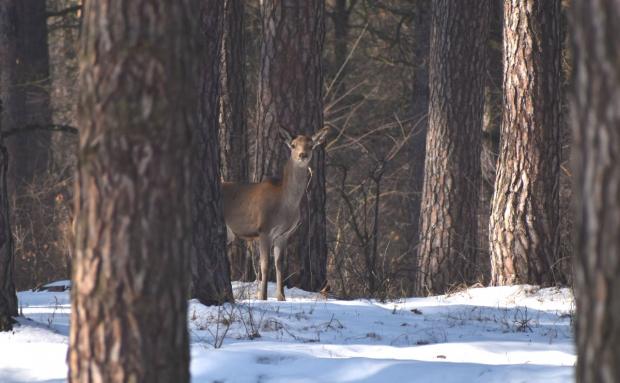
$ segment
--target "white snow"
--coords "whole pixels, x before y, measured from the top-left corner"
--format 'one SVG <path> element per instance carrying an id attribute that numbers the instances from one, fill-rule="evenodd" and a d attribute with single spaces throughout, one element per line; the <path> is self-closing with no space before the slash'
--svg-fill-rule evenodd
<path id="1" fill-rule="evenodd" d="M 412 298 L 383 303 L 372 300 L 345 301 L 328 299 L 297 289 L 286 290 L 288 302 L 254 301 L 255 284 L 234 282 L 234 289 L 239 298 L 237 304 L 209 308 L 190 300 L 189 317 L 192 356 L 191 369 L 193 382 L 427 382 L 572 382 L 575 359 L 571 323 L 573 299 L 569 289 L 541 289 L 531 286 L 473 288 L 453 295 L 424 298 Z M 12 333 L 0 333 L 0 382 L 65 382 L 67 373 L 66 356 L 69 329 L 70 301 L 68 292 L 29 292 L 17 293 L 23 315 Z M 270 296 L 274 296 L 274 287 L 270 285 Z"/>

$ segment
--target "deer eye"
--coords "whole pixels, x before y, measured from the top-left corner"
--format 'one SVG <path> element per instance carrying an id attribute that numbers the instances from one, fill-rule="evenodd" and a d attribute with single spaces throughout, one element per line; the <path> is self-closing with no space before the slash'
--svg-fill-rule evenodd
<path id="1" fill-rule="evenodd" d="M 291 144 L 291 148 L 293 148 L 293 149 L 297 146 L 294 144 L 295 143 Z"/>

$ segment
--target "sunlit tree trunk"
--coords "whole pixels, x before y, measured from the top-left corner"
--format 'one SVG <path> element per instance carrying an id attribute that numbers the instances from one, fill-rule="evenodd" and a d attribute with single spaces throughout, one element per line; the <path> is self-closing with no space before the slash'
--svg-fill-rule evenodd
<path id="1" fill-rule="evenodd" d="M 559 221 L 560 89 L 560 0 L 536 1 L 505 1 L 504 16 L 504 98 L 500 149 L 489 230 L 492 261 L 492 283 L 498 285 L 530 283 L 535 284 L 552 284 L 556 279 L 553 270 L 558 257 Z"/>

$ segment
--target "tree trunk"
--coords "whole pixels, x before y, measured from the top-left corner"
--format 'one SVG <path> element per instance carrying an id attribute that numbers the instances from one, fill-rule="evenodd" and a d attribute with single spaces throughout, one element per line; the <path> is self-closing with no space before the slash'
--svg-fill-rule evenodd
<path id="1" fill-rule="evenodd" d="M 182 0 L 100 0 L 86 2 L 82 40 L 79 121 L 81 130 L 76 193 L 77 203 L 77 241 L 73 280 L 69 361 L 71 382 L 189 382 L 189 351 L 187 325 L 187 305 L 189 262 L 191 249 L 190 204 L 190 137 L 194 128 L 198 95 L 195 79 L 200 78 L 196 53 L 198 49 L 200 1 Z"/>
<path id="2" fill-rule="evenodd" d="M 49 264 L 44 261 L 53 257 L 54 244 L 58 239 L 59 232 L 52 224 L 54 213 L 54 195 L 41 187 L 46 183 L 51 156 L 51 132 L 41 131 L 23 131 L 6 138 L 5 142 L 10 160 L 7 177 L 14 226 L 22 233 L 16 247 L 16 257 L 17 265 L 16 282 L 23 287 L 31 287 L 44 281 L 40 278 L 49 271 Z M 50 77 L 46 9 L 46 0 L 32 0 L 28 1 L 15 1 L 14 8 L 15 35 L 16 39 L 12 81 L 6 84 L 5 91 L 11 93 L 5 102 L 5 113 L 3 120 L 5 130 L 22 129 L 29 125 L 47 125 L 52 123 L 50 100 Z"/>
<path id="3" fill-rule="evenodd" d="M 576 372 L 576 381 L 582 383 L 596 382 L 611 383 L 620 381 L 620 303 L 620 272 L 618 261 L 620 250 L 620 201 L 618 191 L 620 187 L 620 167 L 618 161 L 620 157 L 620 96 L 620 38 L 620 3 L 591 0 L 575 0 L 572 4 L 574 55 L 575 90 L 571 100 L 572 122 L 574 135 L 575 199 L 576 203 L 575 294 L 577 310 L 576 335 L 578 357 Z"/>
<path id="4" fill-rule="evenodd" d="M 222 0 L 208 0 L 203 2 L 204 6 L 201 13 L 202 27 L 200 54 L 202 61 L 199 120 L 193 132 L 192 149 L 192 230 L 193 239 L 192 254 L 192 295 L 205 305 L 212 305 L 233 301 L 229 265 L 226 253 L 226 234 L 220 195 L 220 191 L 219 120 L 220 59 L 224 9 Z"/>
<path id="5" fill-rule="evenodd" d="M 537 1 L 527 0 L 523 1 L 506 1 L 504 11 L 504 102 L 500 149 L 489 230 L 492 262 L 492 284 L 497 285 L 521 284 L 525 283 L 549 285 L 557 281 L 558 274 L 553 271 L 558 258 L 559 222 L 560 86 L 560 0 Z"/>
<path id="6" fill-rule="evenodd" d="M 282 144 L 277 137 L 278 126 L 289 129 L 293 135 L 300 134 L 311 135 L 323 126 L 322 107 L 322 52 L 324 36 L 324 1 L 319 0 L 299 1 L 288 0 L 282 1 L 266 0 L 261 3 L 263 18 L 263 44 L 261 50 L 261 67 L 259 81 L 258 131 L 255 180 L 260 180 L 283 167 Z M 318 290 L 325 284 L 327 256 L 325 205 L 325 162 L 323 148 L 316 148 L 311 165 L 313 172 L 306 196 L 301 203 L 301 223 L 289 246 L 288 273 L 288 284 L 298 286 L 307 290 Z"/>
<path id="7" fill-rule="evenodd" d="M 221 82 L 222 86 L 221 99 L 221 118 L 222 124 L 220 130 L 221 154 L 221 167 L 223 180 L 233 182 L 249 182 L 248 159 L 248 145 L 247 138 L 248 134 L 246 112 L 245 52 L 244 23 L 244 0 L 226 0 L 222 51 L 222 67 Z M 231 279 L 236 280 L 248 281 L 253 280 L 254 276 L 250 254 L 243 240 L 236 239 L 228 249 L 228 256 L 230 263 Z"/>
<path id="8" fill-rule="evenodd" d="M 429 128 L 427 136 L 425 171 L 421 210 L 420 239 L 418 258 L 418 276 L 416 280 L 416 293 L 421 294 L 433 294 L 446 292 L 452 285 L 474 282 L 478 260 L 477 231 L 478 195 L 480 188 L 480 141 L 483 115 L 485 59 L 488 13 L 489 5 L 487 0 L 479 1 L 442 0 L 433 2 L 430 53 L 430 85 Z"/>
<path id="9" fill-rule="evenodd" d="M 14 259 L 13 242 L 10 224 L 7 182 L 8 158 L 8 152 L 4 144 L 4 139 L 0 135 L 0 332 L 12 330 L 13 317 L 18 315 L 17 300 L 13 279 Z M 6 125 L 4 125 L 5 103 L 11 101 L 11 87 L 13 83 L 15 56 L 16 35 L 15 14 L 15 1 L 1 1 L 0 6 L 0 134 L 6 130 Z"/>
<path id="10" fill-rule="evenodd" d="M 18 43 L 16 45 L 15 81 L 12 85 L 16 100 L 11 109 L 7 108 L 11 115 L 11 121 L 7 128 L 19 129 L 29 125 L 42 125 L 51 124 L 49 59 L 46 8 L 45 0 L 16 1 L 16 19 Z M 13 192 L 21 192 L 25 186 L 47 171 L 51 144 L 51 133 L 42 131 L 16 134 L 6 142 L 12 164 L 9 169 L 9 186 Z"/>
<path id="11" fill-rule="evenodd" d="M 413 106 L 412 111 L 415 133 L 410 139 L 408 150 L 409 174 L 409 186 L 411 194 L 409 201 L 409 215 L 411 226 L 409 244 L 410 252 L 415 261 L 420 235 L 419 228 L 421 200 L 424 176 L 424 169 L 426 137 L 428 129 L 429 92 L 429 61 L 431 14 L 431 0 L 421 0 L 416 2 L 414 21 L 414 46 L 413 50 L 415 67 L 414 68 L 412 93 L 413 97 Z M 415 279 L 415 268 L 411 279 Z"/>

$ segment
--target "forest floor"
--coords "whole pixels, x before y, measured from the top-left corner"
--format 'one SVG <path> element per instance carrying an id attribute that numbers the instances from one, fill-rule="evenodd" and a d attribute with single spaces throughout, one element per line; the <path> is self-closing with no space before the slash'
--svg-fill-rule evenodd
<path id="1" fill-rule="evenodd" d="M 382 302 L 371 300 L 326 300 L 316 294 L 294 289 L 286 290 L 288 302 L 258 301 L 246 297 L 254 296 L 255 286 L 250 283 L 234 283 L 238 304 L 209 308 L 190 300 L 189 315 L 192 359 L 191 370 L 193 382 L 263 383 L 284 382 L 501 382 L 572 382 L 575 359 L 572 331 L 573 298 L 569 289 L 542 289 L 532 286 L 473 288 L 449 295 Z M 18 292 L 22 316 L 13 332 L 0 334 L 0 382 L 64 382 L 67 372 L 66 359 L 70 313 L 69 292 L 30 292 Z M 274 286 L 270 286 L 270 296 L 274 296 Z M 69 283 L 61 280 L 57 285 Z"/>

